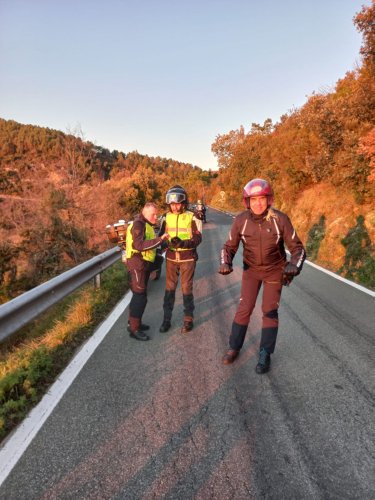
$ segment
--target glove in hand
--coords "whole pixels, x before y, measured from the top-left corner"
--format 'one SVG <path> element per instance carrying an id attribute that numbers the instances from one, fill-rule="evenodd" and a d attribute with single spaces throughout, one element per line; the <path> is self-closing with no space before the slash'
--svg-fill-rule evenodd
<path id="1" fill-rule="evenodd" d="M 231 266 L 228 264 L 221 264 L 219 268 L 218 273 L 224 275 L 230 274 L 233 270 L 232 266 Z"/>
<path id="2" fill-rule="evenodd" d="M 300 271 L 296 265 L 289 262 L 285 266 L 282 278 L 282 285 L 285 286 L 289 286 L 292 281 L 294 277 L 298 275 Z"/>
<path id="3" fill-rule="evenodd" d="M 294 277 L 298 275 L 300 271 L 296 265 L 290 262 L 288 262 L 285 267 L 284 270 L 284 274 L 288 276 Z"/>
<path id="4" fill-rule="evenodd" d="M 285 274 L 285 272 L 284 272 L 282 277 L 281 282 L 283 286 L 289 286 L 293 279 L 293 276 Z"/>
<path id="5" fill-rule="evenodd" d="M 183 242 L 178 236 L 172 237 L 170 241 L 173 248 L 178 248 L 182 246 Z"/>

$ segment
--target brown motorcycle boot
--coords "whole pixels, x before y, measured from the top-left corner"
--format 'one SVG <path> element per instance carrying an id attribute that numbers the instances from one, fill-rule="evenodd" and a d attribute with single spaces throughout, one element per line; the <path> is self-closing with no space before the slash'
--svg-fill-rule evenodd
<path id="1" fill-rule="evenodd" d="M 141 321 L 139 318 L 129 317 L 129 325 L 127 329 L 128 329 L 130 337 L 141 341 L 146 341 L 150 340 L 150 338 L 145 332 L 141 330 Z"/>
<path id="2" fill-rule="evenodd" d="M 181 329 L 181 333 L 186 333 L 190 332 L 193 328 L 193 318 L 191 317 L 186 317 L 185 316 L 183 325 Z"/>
<path id="3" fill-rule="evenodd" d="M 227 351 L 223 358 L 223 364 L 228 365 L 233 363 L 238 356 L 240 351 L 238 350 L 233 350 L 231 349 Z"/>

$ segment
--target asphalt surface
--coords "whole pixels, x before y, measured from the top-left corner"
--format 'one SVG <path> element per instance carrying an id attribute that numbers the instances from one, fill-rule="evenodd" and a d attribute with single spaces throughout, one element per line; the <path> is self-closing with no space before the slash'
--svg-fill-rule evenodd
<path id="1" fill-rule="evenodd" d="M 235 272 L 225 277 L 217 273 L 219 252 L 233 220 L 227 215 L 209 209 L 196 273 L 195 290 L 196 313 L 194 330 L 185 336 L 180 333 L 182 321 L 182 296 L 178 289 L 172 329 L 163 335 L 157 331 L 162 321 L 162 302 L 164 291 L 164 269 L 160 281 L 151 282 L 144 321 L 152 326 L 152 341 L 140 342 L 130 338 L 126 331 L 126 310 L 89 360 L 0 488 L 1 499 L 219 499 L 375 499 L 374 388 L 374 298 L 307 265 L 290 287 L 284 289 L 281 302 L 279 337 L 270 372 L 262 376 L 255 374 L 261 322 L 260 303 L 253 314 L 244 347 L 238 360 L 231 366 L 222 366 L 221 359 L 226 349 L 230 327 L 239 298 L 241 271 L 241 251 L 235 258 Z"/>

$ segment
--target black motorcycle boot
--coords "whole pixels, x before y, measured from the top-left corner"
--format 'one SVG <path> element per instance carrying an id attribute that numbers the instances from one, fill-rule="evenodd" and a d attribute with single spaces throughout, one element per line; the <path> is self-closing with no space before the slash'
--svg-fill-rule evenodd
<path id="1" fill-rule="evenodd" d="M 144 331 L 148 331 L 150 328 L 150 326 L 146 324 L 142 323 L 141 324 L 139 328 L 139 330 Z M 130 323 L 130 321 L 128 321 L 128 325 L 127 329 L 129 333 L 131 332 Z"/>
<path id="2" fill-rule="evenodd" d="M 194 303 L 194 298 L 193 294 L 183 294 L 183 299 L 184 315 L 185 319 L 193 318 L 195 306 Z"/>
<path id="3" fill-rule="evenodd" d="M 168 331 L 171 327 L 171 322 L 168 320 L 164 319 L 162 324 L 159 329 L 159 332 L 164 333 Z"/>
<path id="4" fill-rule="evenodd" d="M 256 366 L 255 370 L 257 374 L 262 374 L 266 373 L 270 370 L 271 358 L 270 354 L 263 348 L 260 350 L 258 363 Z"/>
<path id="5" fill-rule="evenodd" d="M 171 325 L 171 321 L 175 300 L 175 290 L 166 290 L 165 292 L 163 305 L 164 317 L 163 322 L 159 329 L 159 331 L 163 333 L 168 331 L 170 329 Z"/>
<path id="6" fill-rule="evenodd" d="M 146 341 L 150 340 L 150 338 L 145 332 L 140 329 L 141 325 L 141 321 L 139 318 L 131 317 L 130 315 L 129 320 L 129 327 L 128 325 L 129 336 L 134 339 L 142 341 Z"/>

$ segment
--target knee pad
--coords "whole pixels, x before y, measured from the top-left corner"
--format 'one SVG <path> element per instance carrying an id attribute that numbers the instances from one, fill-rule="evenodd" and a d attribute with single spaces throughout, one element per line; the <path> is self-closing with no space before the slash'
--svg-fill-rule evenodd
<path id="1" fill-rule="evenodd" d="M 270 311 L 264 313 L 264 317 L 272 319 L 278 319 L 278 309 L 274 309 Z"/>

